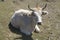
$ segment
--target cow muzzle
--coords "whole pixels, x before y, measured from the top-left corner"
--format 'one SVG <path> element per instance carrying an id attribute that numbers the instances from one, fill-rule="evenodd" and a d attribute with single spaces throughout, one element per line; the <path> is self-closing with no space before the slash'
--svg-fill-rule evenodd
<path id="1" fill-rule="evenodd" d="M 42 25 L 41 22 L 36 23 L 39 25 Z"/>

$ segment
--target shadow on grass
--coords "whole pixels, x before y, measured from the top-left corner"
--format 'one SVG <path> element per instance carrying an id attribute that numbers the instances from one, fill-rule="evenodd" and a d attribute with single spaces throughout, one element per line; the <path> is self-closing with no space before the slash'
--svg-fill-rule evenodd
<path id="1" fill-rule="evenodd" d="M 28 36 L 23 33 L 18 29 L 12 26 L 10 22 L 9 25 L 8 25 L 11 32 L 21 35 L 22 35 L 22 37 L 14 38 L 14 40 L 22 39 L 23 40 L 33 40 L 30 34 L 29 36 Z"/>

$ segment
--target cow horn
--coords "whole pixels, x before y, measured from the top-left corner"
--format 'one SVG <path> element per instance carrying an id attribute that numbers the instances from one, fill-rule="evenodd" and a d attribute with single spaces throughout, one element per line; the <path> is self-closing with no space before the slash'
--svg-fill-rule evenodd
<path id="1" fill-rule="evenodd" d="M 33 11 L 35 10 L 31 9 L 29 5 L 28 6 L 29 10 Z"/>
<path id="2" fill-rule="evenodd" d="M 47 6 L 47 4 L 45 4 L 45 6 L 41 9 L 44 10 Z"/>

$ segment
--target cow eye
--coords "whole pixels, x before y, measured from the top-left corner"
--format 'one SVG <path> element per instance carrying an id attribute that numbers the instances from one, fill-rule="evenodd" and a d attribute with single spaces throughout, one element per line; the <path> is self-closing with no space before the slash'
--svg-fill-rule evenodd
<path id="1" fill-rule="evenodd" d="M 36 16 L 34 15 L 36 14 L 32 13 L 33 16 Z"/>
<path id="2" fill-rule="evenodd" d="M 32 16 L 35 16 L 35 12 L 32 12 Z"/>

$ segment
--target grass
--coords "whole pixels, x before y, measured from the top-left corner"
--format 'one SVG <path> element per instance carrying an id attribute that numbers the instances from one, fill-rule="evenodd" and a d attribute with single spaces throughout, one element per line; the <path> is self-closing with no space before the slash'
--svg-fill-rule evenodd
<path id="1" fill-rule="evenodd" d="M 24 1 L 26 0 L 20 1 L 19 0 L 17 1 L 15 0 L 17 2 L 13 3 L 14 0 L 5 0 L 7 1 L 3 2 L 0 0 L 0 40 L 14 40 L 16 37 L 16 40 L 38 40 L 36 39 L 41 40 L 60 40 L 60 8 L 59 10 L 60 6 L 60 2 L 48 2 L 44 1 L 46 2 L 42 1 L 38 0 L 39 1 L 34 0 L 36 1 L 32 0 L 28 0 Z M 18 31 L 14 30 L 15 31 L 19 33 L 16 33 L 11 32 L 8 25 L 10 21 L 11 16 L 13 15 L 14 11 L 20 9 L 20 8 L 29 9 L 27 8 L 28 2 L 33 8 L 36 3 L 34 2 L 39 2 L 41 6 L 45 3 L 49 4 L 48 5 L 46 9 L 49 13 L 47 16 L 43 16 L 43 21 L 42 25 L 39 26 L 41 30 L 41 32 L 39 33 L 33 33 L 32 37 L 28 37 L 21 34 L 17 34 L 20 33 Z M 57 0 L 57 1 L 58 1 L 59 0 Z M 23 5 L 22 6 L 22 4 L 23 4 Z"/>

